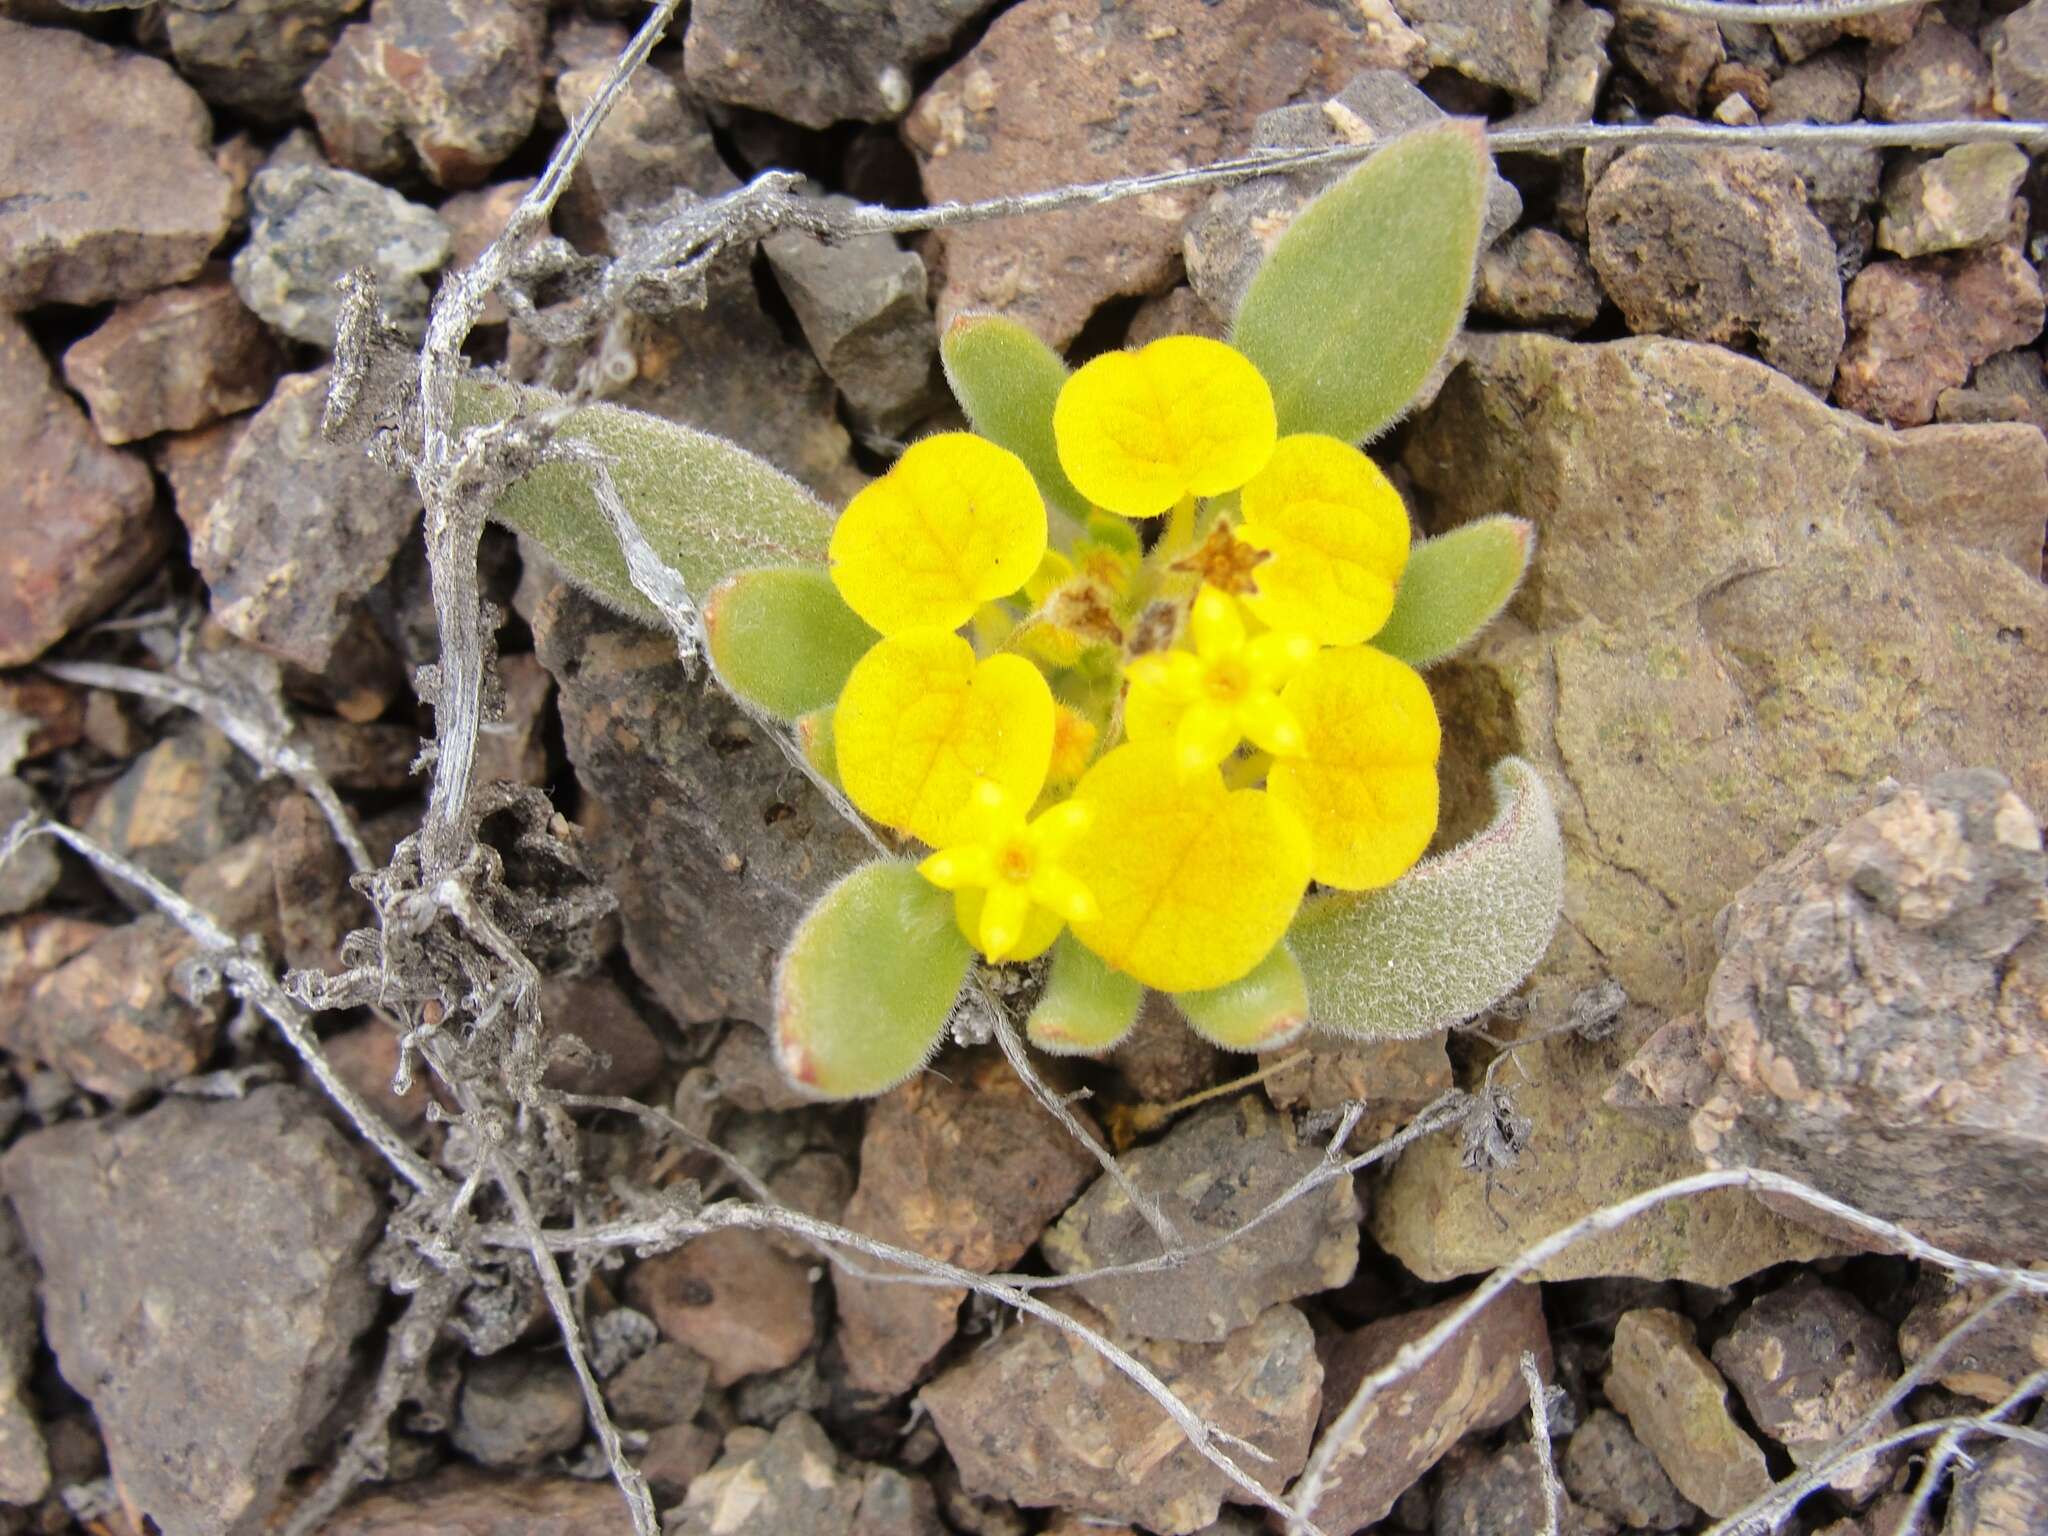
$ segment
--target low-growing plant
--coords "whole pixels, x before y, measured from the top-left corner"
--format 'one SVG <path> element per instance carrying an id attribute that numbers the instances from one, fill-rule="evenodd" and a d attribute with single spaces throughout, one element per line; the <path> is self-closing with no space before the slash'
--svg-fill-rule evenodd
<path id="1" fill-rule="evenodd" d="M 707 650 L 718 680 L 753 708 L 792 726 L 812 772 L 842 792 L 894 848 L 836 883 L 802 921 L 781 961 L 775 988 L 778 1056 L 791 1078 L 822 1097 L 871 1095 L 904 1080 L 935 1052 L 973 967 L 1044 962 L 1027 1034 L 1046 1051 L 1101 1053 L 1130 1030 L 1148 988 L 1169 994 L 1192 1028 L 1226 1049 L 1269 1049 L 1309 1026 L 1365 1039 L 1422 1034 L 1478 1013 L 1520 983 L 1547 945 L 1561 900 L 1562 854 L 1546 790 L 1525 763 L 1497 765 L 1495 822 L 1460 848 L 1425 859 L 1438 825 L 1440 722 L 1420 669 L 1455 652 L 1505 605 L 1530 561 L 1532 529 L 1503 515 L 1415 544 L 1401 495 L 1358 445 L 1395 420 L 1437 368 L 1459 325 L 1472 283 L 1489 162 L 1477 131 L 1450 122 L 1396 139 L 1309 203 L 1272 245 L 1240 302 L 1228 342 L 1182 335 L 1094 358 L 1075 371 L 1021 325 L 990 315 L 956 319 L 941 344 L 948 378 L 973 428 L 917 440 L 835 519 L 796 483 L 726 441 L 611 406 L 584 407 L 563 428 L 609 457 L 613 481 L 648 545 L 701 600 Z M 539 540 L 574 580 L 617 607 L 653 619 L 582 468 L 553 463 L 514 488 L 495 515 Z"/>

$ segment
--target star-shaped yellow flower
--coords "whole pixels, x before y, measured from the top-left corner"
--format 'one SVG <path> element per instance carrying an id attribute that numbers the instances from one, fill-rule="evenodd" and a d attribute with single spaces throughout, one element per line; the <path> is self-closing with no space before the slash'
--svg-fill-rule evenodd
<path id="1" fill-rule="evenodd" d="M 1092 893 L 1063 865 L 1067 847 L 1092 822 L 1092 807 L 1069 799 L 1028 822 L 1014 800 L 991 781 L 983 781 L 976 791 L 973 807 L 962 819 L 961 838 L 927 857 L 918 869 L 932 884 L 955 893 L 957 920 L 963 932 L 990 963 L 1029 960 L 1045 952 L 1067 923 L 1090 921 L 1099 911 Z"/>
<path id="2" fill-rule="evenodd" d="M 1238 600 L 1206 584 L 1198 590 L 1188 625 L 1193 649 L 1157 652 L 1135 658 L 1125 669 L 1131 684 L 1124 715 L 1125 730 L 1133 742 L 1172 741 L 1181 774 L 1190 774 L 1222 762 L 1244 739 L 1278 758 L 1298 755 L 1305 745 L 1301 725 L 1281 697 L 1281 691 L 1313 658 L 1318 647 L 1307 635 L 1290 630 L 1249 634 Z"/>

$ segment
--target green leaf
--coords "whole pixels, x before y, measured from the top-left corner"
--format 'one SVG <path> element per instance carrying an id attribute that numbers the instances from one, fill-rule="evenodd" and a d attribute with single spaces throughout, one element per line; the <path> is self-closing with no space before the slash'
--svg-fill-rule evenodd
<path id="1" fill-rule="evenodd" d="M 843 791 L 838 775 L 835 731 L 836 705 L 828 705 L 804 714 L 797 718 L 793 726 L 798 744 L 811 768 L 830 785 Z"/>
<path id="2" fill-rule="evenodd" d="M 1091 504 L 1069 481 L 1058 459 L 1052 425 L 1053 405 L 1070 372 L 1061 357 L 1025 326 L 1001 316 L 966 313 L 952 321 L 941 340 L 940 355 L 949 384 L 976 431 L 1022 458 L 1049 503 L 1076 518 L 1086 518 Z"/>
<path id="3" fill-rule="evenodd" d="M 1101 959 L 1066 932 L 1055 941 L 1043 990 L 1025 1026 L 1030 1041 L 1049 1053 L 1095 1055 L 1114 1047 L 1132 1028 L 1143 1000 L 1144 987 L 1127 974 L 1110 970 Z"/>
<path id="4" fill-rule="evenodd" d="M 1491 777 L 1499 803 L 1493 823 L 1459 847 L 1424 861 L 1393 886 L 1365 893 L 1325 893 L 1306 902 L 1286 940 L 1302 967 L 1315 1027 L 1354 1038 L 1411 1038 L 1449 1027 L 1488 1009 L 1520 984 L 1546 951 L 1563 902 L 1564 854 L 1550 794 L 1534 768 L 1512 757 L 1494 766 Z"/>
<path id="5" fill-rule="evenodd" d="M 1356 443 L 1389 425 L 1411 402 L 1457 331 L 1473 282 L 1488 168 L 1482 133 L 1473 123 L 1453 121 L 1409 132 L 1394 140 L 1306 206 L 1279 238 L 1248 285 L 1234 322 L 1232 340 L 1263 372 L 1273 389 L 1281 433 L 1318 432 Z"/>
<path id="6" fill-rule="evenodd" d="M 780 962 L 774 986 L 777 1059 L 792 1083 L 823 1099 L 867 1097 L 888 1090 L 921 1068 L 935 1052 L 974 955 L 954 920 L 953 897 L 926 882 L 909 863 L 880 859 L 857 868 L 827 891 L 799 926 Z"/>
<path id="7" fill-rule="evenodd" d="M 1499 514 L 1473 522 L 1413 547 L 1387 623 L 1370 643 L 1417 668 L 1426 667 L 1455 653 L 1476 636 L 1502 609 L 1519 586 L 1535 550 L 1535 528 L 1523 519 Z"/>
<path id="8" fill-rule="evenodd" d="M 855 663 L 882 637 L 848 608 L 826 573 L 814 567 L 784 567 L 740 572 L 718 584 L 703 604 L 710 661 L 721 683 L 741 698 L 786 721 L 835 701 Z"/>
<path id="9" fill-rule="evenodd" d="M 606 453 L 622 500 L 654 552 L 681 575 L 689 592 L 700 601 L 721 580 L 745 568 L 824 563 L 834 515 L 801 484 L 728 440 L 608 403 L 574 409 L 560 428 L 560 436 L 587 443 Z M 491 517 L 538 542 L 572 582 L 616 609 L 659 627 L 660 615 L 632 585 L 616 539 L 589 489 L 588 472 L 578 465 L 543 464 L 512 487 L 491 510 Z M 464 426 L 502 419 L 519 406 L 540 410 L 563 402 L 546 392 L 473 379 L 458 386 L 458 420 Z"/>
<path id="10" fill-rule="evenodd" d="M 1194 1030 L 1213 1043 L 1228 1050 L 1259 1051 L 1282 1046 L 1299 1034 L 1309 1021 L 1309 999 L 1301 968 L 1283 940 L 1247 976 L 1220 988 L 1177 994 L 1173 998 Z"/>

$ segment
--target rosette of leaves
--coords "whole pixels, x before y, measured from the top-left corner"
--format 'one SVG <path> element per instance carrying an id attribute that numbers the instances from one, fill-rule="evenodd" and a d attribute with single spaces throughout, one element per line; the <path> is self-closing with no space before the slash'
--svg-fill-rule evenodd
<path id="1" fill-rule="evenodd" d="M 725 688 L 794 730 L 808 759 L 895 847 L 829 889 L 795 931 L 775 981 L 777 1055 L 791 1079 L 824 1098 L 880 1093 L 928 1061 L 975 966 L 1043 965 L 1027 1033 L 1051 1052 L 1107 1051 L 1130 1030 L 1148 988 L 1168 994 L 1192 1028 L 1227 1049 L 1269 1049 L 1309 1027 L 1359 1039 L 1421 1035 L 1478 1013 L 1517 987 L 1547 947 L 1562 900 L 1562 850 L 1547 790 L 1524 762 L 1495 766 L 1496 818 L 1470 841 L 1434 857 L 1441 727 L 1420 671 L 1466 644 L 1511 597 L 1533 553 L 1530 526 L 1503 515 L 1416 544 L 1399 494 L 1359 446 L 1398 418 L 1439 363 L 1461 321 L 1474 274 L 1488 161 L 1476 128 L 1449 122 L 1397 138 L 1308 204 L 1270 248 L 1223 341 L 1178 336 L 1069 367 L 1020 325 L 985 315 L 956 320 L 941 346 L 948 377 L 974 430 L 923 438 L 834 518 L 797 485 L 727 442 L 604 405 L 578 413 L 566 429 L 601 450 L 645 543 L 702 600 L 710 663 Z M 498 517 L 539 539 L 574 579 L 618 606 L 654 619 L 580 470 L 560 464 L 527 479 L 496 508 Z"/>

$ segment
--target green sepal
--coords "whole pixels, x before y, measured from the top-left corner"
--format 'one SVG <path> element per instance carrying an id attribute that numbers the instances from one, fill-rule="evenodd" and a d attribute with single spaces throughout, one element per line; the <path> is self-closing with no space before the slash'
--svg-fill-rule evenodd
<path id="1" fill-rule="evenodd" d="M 877 860 L 853 870 L 825 893 L 800 924 L 780 962 L 774 986 L 776 1055 L 791 1083 L 822 1099 L 844 1099 L 876 1095 L 904 1081 L 933 1057 L 975 955 L 954 921 L 953 896 L 929 884 L 908 862 Z"/>
<path id="2" fill-rule="evenodd" d="M 1469 523 L 1439 537 L 1423 541 L 1412 548 L 1388 622 L 1372 640 L 1372 645 L 1420 669 L 1460 651 L 1502 610 L 1522 582 L 1535 550 L 1535 530 L 1527 520 L 1498 514 Z"/>
<path id="3" fill-rule="evenodd" d="M 837 768 L 835 722 L 837 705 L 828 705 L 799 716 L 793 724 L 796 739 L 807 763 L 826 783 L 843 792 Z"/>
<path id="4" fill-rule="evenodd" d="M 846 605 L 826 572 L 815 567 L 783 567 L 739 572 L 720 583 L 702 604 L 710 660 L 717 677 L 728 690 L 785 722 L 836 700 L 853 666 L 881 637 Z"/>
<path id="5" fill-rule="evenodd" d="M 1245 977 L 1215 989 L 1173 994 L 1174 1001 L 1195 1031 L 1217 1046 L 1235 1051 L 1262 1051 L 1282 1046 L 1297 1036 L 1309 1022 L 1310 1013 L 1307 987 L 1301 968 L 1283 940 Z"/>
<path id="6" fill-rule="evenodd" d="M 1318 432 L 1356 444 L 1389 425 L 1412 402 L 1457 331 L 1473 282 L 1489 164 L 1482 131 L 1474 122 L 1450 121 L 1401 135 L 1307 205 L 1283 232 L 1248 285 L 1234 320 L 1232 340 L 1261 370 L 1273 389 L 1281 433 Z"/>
<path id="7" fill-rule="evenodd" d="M 1085 521 L 1083 531 L 1086 538 L 1103 545 L 1120 555 L 1135 561 L 1142 555 L 1142 542 L 1135 524 L 1129 520 L 1096 510 L 1090 510 Z"/>
<path id="8" fill-rule="evenodd" d="M 959 404 L 978 433 L 1017 455 L 1026 465 L 1048 503 L 1077 519 L 1086 519 L 1091 504 L 1069 481 L 1059 461 L 1052 425 L 1054 403 L 1070 372 L 1060 355 L 1026 327 L 1008 318 L 987 314 L 963 314 L 952 321 L 941 338 L 940 353 L 946 377 Z"/>
<path id="9" fill-rule="evenodd" d="M 720 581 L 740 570 L 767 566 L 824 565 L 833 514 L 803 486 L 770 464 L 725 439 L 646 414 L 602 403 L 575 408 L 562 422 L 557 436 L 590 444 L 606 456 L 623 503 L 653 551 L 680 575 L 689 593 L 699 601 Z M 553 462 L 539 466 L 510 488 L 489 511 L 492 518 L 537 541 L 571 581 L 614 609 L 660 627 L 661 615 L 633 586 L 616 535 L 596 504 L 586 468 Z M 458 424 L 470 426 L 503 419 L 517 409 L 544 412 L 565 402 L 547 391 L 469 379 L 458 386 Z"/>
<path id="10" fill-rule="evenodd" d="M 1114 971 L 1068 932 L 1063 932 L 1053 946 L 1043 990 L 1025 1025 L 1029 1040 L 1041 1049 L 1053 1054 L 1096 1055 L 1115 1047 L 1133 1027 L 1144 996 L 1144 986 L 1125 973 Z"/>
<path id="11" fill-rule="evenodd" d="M 1533 766 L 1508 757 L 1490 771 L 1499 806 L 1489 826 L 1459 847 L 1424 861 L 1394 885 L 1374 892 L 1322 894 L 1306 901 L 1286 940 L 1302 968 L 1314 1027 L 1356 1039 L 1412 1038 L 1444 1029 L 1484 1012 L 1519 986 L 1548 948 L 1563 901 L 1564 852 L 1551 796 Z"/>

